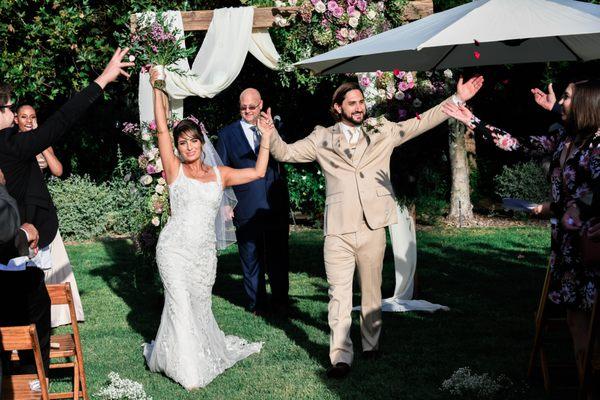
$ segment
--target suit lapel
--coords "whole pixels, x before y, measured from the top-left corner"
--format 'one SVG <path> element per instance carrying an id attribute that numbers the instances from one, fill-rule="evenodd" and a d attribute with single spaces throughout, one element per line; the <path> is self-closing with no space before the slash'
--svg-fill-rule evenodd
<path id="1" fill-rule="evenodd" d="M 237 131 L 235 135 L 234 136 L 236 140 L 237 140 L 241 155 L 248 153 L 252 154 L 256 159 L 256 155 L 248 142 L 247 137 L 246 139 L 245 133 L 242 127 L 241 122 L 238 121 L 237 126 Z"/>
<path id="2" fill-rule="evenodd" d="M 350 156 L 350 150 L 346 139 L 340 127 L 340 123 L 336 123 L 332 128 L 332 143 L 334 151 L 346 162 L 350 165 L 353 165 L 352 160 Z"/>

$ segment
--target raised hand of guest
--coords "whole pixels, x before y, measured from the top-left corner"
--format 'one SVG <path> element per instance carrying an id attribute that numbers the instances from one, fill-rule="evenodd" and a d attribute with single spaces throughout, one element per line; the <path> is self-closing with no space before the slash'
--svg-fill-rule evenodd
<path id="1" fill-rule="evenodd" d="M 533 94 L 535 102 L 541 107 L 546 110 L 551 111 L 556 102 L 556 96 L 553 90 L 552 83 L 548 84 L 548 93 L 544 92 L 538 88 L 531 89 L 531 93 Z"/>
<path id="2" fill-rule="evenodd" d="M 94 80 L 101 88 L 105 88 L 107 84 L 117 80 L 118 77 L 122 75 L 127 78 L 131 77 L 129 73 L 125 71 L 125 68 L 130 67 L 136 64 L 133 62 L 124 62 L 123 59 L 127 54 L 129 52 L 129 48 L 122 49 L 118 47 L 117 49 L 101 74 Z"/>
<path id="3" fill-rule="evenodd" d="M 455 119 L 463 123 L 468 127 L 472 127 L 471 121 L 473 117 L 472 112 L 468 108 L 463 105 L 458 106 L 451 102 L 445 102 L 442 106 L 442 111 L 446 114 Z"/>
<path id="4" fill-rule="evenodd" d="M 481 88 L 483 86 L 484 80 L 483 76 L 476 76 L 470 79 L 466 82 L 463 82 L 463 77 L 461 76 L 457 84 L 457 95 L 461 101 L 465 102 L 471 99 Z"/>

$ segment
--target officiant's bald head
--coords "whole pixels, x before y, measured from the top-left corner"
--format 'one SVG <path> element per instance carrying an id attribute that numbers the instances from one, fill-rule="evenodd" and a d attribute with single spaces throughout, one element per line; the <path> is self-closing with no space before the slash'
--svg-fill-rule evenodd
<path id="1" fill-rule="evenodd" d="M 240 97 L 240 113 L 243 119 L 247 122 L 253 125 L 256 125 L 259 116 L 262 109 L 263 104 L 260 93 L 259 91 L 253 88 L 247 88 L 241 92 Z"/>

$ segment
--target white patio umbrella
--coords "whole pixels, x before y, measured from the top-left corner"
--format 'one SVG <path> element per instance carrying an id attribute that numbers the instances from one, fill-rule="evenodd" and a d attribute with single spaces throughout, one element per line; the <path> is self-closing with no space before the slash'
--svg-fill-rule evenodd
<path id="1" fill-rule="evenodd" d="M 600 58 L 600 5 L 570 0 L 478 0 L 427 17 L 400 27 L 342 47 L 297 63 L 298 67 L 308 68 L 318 73 L 343 73 L 398 69 L 411 70 L 427 70 L 460 67 L 571 60 L 587 61 Z"/>

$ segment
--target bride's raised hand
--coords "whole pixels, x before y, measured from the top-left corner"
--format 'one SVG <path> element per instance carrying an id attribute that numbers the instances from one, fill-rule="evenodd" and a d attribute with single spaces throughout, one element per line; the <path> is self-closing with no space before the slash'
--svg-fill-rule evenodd
<path id="1" fill-rule="evenodd" d="M 156 87 L 154 85 L 154 84 L 157 79 L 158 79 L 159 73 L 156 69 L 155 67 L 151 67 L 150 70 L 150 83 L 152 88 Z"/>
<path id="2" fill-rule="evenodd" d="M 258 129 L 260 130 L 261 134 L 269 137 L 276 131 L 271 114 L 271 110 L 269 107 L 266 112 L 261 112 L 257 124 Z"/>

